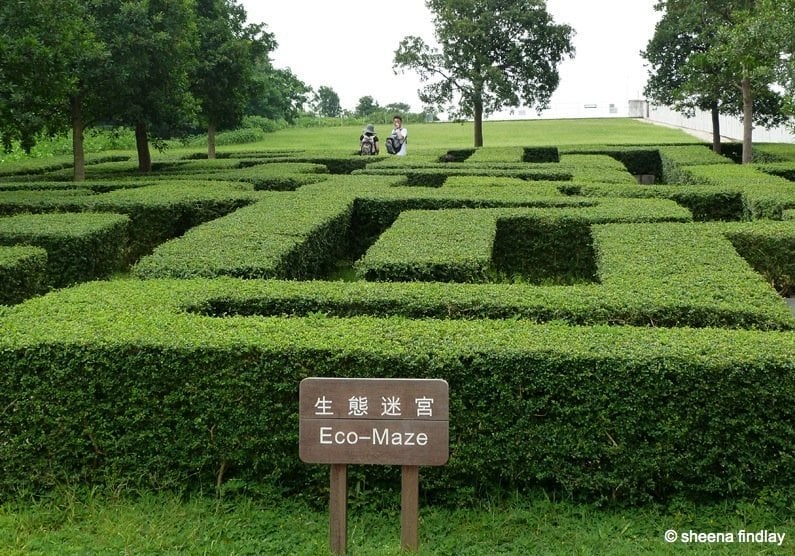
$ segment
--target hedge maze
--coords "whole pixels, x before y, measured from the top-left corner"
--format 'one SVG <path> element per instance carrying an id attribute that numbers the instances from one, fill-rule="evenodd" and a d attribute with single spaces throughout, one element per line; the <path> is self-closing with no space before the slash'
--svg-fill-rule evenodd
<path id="1" fill-rule="evenodd" d="M 60 162 L 0 171 L 0 498 L 21 491 L 39 491 L 64 482 L 130 484 L 148 488 L 215 488 L 229 483 L 252 491 L 263 482 L 292 493 L 323 496 L 328 470 L 298 461 L 298 382 L 308 376 L 443 378 L 450 384 L 450 459 L 447 466 L 422 470 L 424 495 L 441 503 L 460 503 L 478 496 L 544 487 L 578 497 L 642 502 L 676 495 L 718 497 L 795 485 L 795 317 L 784 299 L 795 291 L 795 149 L 757 146 L 758 164 L 740 166 L 700 145 L 524 147 L 413 151 L 408 158 L 334 156 L 304 151 L 226 153 L 215 161 L 192 156 L 160 163 L 152 176 L 136 177 L 125 157 L 93 159 L 85 184 L 69 183 L 67 167 Z M 396 469 L 367 469 L 370 489 L 394 488 Z M 653 175 L 655 184 L 639 184 L 636 175 Z"/>

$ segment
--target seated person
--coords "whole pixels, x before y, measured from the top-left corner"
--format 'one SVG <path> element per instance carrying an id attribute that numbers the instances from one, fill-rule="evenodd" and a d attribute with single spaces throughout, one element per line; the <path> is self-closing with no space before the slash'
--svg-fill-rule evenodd
<path id="1" fill-rule="evenodd" d="M 376 134 L 373 124 L 368 124 L 363 131 L 362 135 L 360 137 L 360 149 L 359 154 L 364 155 L 375 155 L 379 154 L 378 137 Z"/>
<path id="2" fill-rule="evenodd" d="M 387 143 L 387 149 L 390 154 L 394 154 L 400 156 L 406 156 L 407 131 L 402 124 L 402 117 L 396 114 L 393 119 L 394 128 L 386 141 Z"/>

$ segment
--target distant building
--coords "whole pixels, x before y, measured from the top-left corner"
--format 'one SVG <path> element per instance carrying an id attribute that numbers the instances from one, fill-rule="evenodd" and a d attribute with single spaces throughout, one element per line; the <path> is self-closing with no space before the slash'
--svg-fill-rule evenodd
<path id="1" fill-rule="evenodd" d="M 566 103 L 562 102 L 551 104 L 549 109 L 545 110 L 538 114 L 535 109 L 523 106 L 506 108 L 489 116 L 487 120 L 511 120 L 544 119 L 589 118 L 626 117 L 644 117 L 637 113 L 639 108 L 631 103 L 645 103 L 645 101 L 619 101 L 614 99 L 613 101 L 573 102 Z"/>

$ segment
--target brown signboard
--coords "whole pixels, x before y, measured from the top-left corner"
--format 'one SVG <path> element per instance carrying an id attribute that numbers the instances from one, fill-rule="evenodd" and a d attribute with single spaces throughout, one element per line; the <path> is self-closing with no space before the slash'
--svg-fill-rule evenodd
<path id="1" fill-rule="evenodd" d="M 425 465 L 444 465 L 448 460 L 449 430 L 449 403 L 448 384 L 442 379 L 393 379 L 307 378 L 299 384 L 299 455 L 302 461 L 309 463 L 344 464 Z"/>

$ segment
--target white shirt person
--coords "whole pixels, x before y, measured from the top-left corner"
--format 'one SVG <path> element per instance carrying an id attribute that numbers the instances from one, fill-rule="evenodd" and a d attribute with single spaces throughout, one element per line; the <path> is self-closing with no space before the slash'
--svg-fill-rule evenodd
<path id="1" fill-rule="evenodd" d="M 393 118 L 393 122 L 394 128 L 389 137 L 393 139 L 393 145 L 397 142 L 400 148 L 394 154 L 401 156 L 406 156 L 406 145 L 408 132 L 406 128 L 403 127 L 402 122 L 402 117 L 396 114 Z"/>

